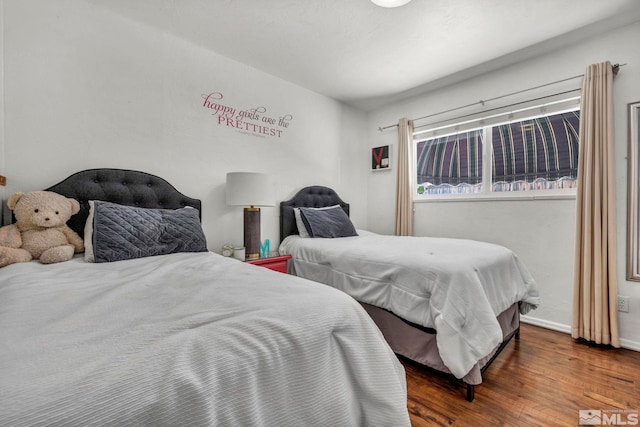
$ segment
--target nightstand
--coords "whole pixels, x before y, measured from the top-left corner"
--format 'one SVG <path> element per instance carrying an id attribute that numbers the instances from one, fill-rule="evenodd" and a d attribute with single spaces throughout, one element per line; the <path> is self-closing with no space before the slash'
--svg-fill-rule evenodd
<path id="1" fill-rule="evenodd" d="M 287 268 L 288 260 L 291 259 L 291 255 L 279 255 L 275 254 L 267 257 L 253 260 L 247 260 L 244 262 L 251 264 L 256 265 L 270 269 L 276 271 L 283 273 L 287 273 Z"/>

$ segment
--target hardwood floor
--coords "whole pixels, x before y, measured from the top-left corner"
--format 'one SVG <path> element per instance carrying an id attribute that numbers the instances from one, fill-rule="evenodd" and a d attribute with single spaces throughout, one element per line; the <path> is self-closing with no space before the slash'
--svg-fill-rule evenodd
<path id="1" fill-rule="evenodd" d="M 408 395 L 408 405 L 412 426 L 578 426 L 580 410 L 598 410 L 609 419 L 623 425 L 620 421 L 630 421 L 625 425 L 633 425 L 633 414 L 640 414 L 640 352 L 596 346 L 572 339 L 569 335 L 529 325 L 522 324 L 520 341 L 512 340 L 483 375 L 483 383 L 476 387 L 474 402 L 465 401 L 465 387 L 458 381 L 402 358 L 407 373 Z"/>

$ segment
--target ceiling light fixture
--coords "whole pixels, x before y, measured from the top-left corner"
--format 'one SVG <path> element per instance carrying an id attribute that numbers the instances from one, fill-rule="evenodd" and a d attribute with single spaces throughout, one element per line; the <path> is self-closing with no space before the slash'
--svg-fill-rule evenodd
<path id="1" fill-rule="evenodd" d="M 410 2 L 412 0 L 371 0 L 373 3 L 381 7 L 390 8 L 402 6 Z"/>

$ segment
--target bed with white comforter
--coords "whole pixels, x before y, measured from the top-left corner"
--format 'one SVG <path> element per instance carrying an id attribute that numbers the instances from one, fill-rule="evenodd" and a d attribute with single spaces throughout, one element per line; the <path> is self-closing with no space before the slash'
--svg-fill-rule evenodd
<path id="1" fill-rule="evenodd" d="M 409 426 L 404 369 L 364 310 L 349 296 L 332 288 L 244 263 L 208 252 L 164 255 L 106 263 L 86 263 L 81 256 L 60 264 L 46 265 L 34 262 L 11 265 L 0 270 L 0 387 L 0 426 L 178 426 L 182 425 L 233 426 Z"/>
<path id="2" fill-rule="evenodd" d="M 502 246 L 469 240 L 440 238 L 385 236 L 358 229 L 358 236 L 333 238 L 303 238 L 296 234 L 287 236 L 280 245 L 280 253 L 292 255 L 291 269 L 296 275 L 340 289 L 361 302 L 387 310 L 408 321 L 437 331 L 436 339 L 440 357 L 450 372 L 462 379 L 477 362 L 489 355 L 503 340 L 503 333 L 496 317 L 515 303 L 519 303 L 520 312 L 524 314 L 539 305 L 539 295 L 533 279 L 516 254 Z"/>

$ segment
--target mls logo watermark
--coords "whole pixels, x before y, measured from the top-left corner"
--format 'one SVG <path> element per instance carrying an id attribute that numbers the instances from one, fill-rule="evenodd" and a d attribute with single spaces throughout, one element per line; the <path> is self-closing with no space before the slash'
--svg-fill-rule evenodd
<path id="1" fill-rule="evenodd" d="M 638 425 L 639 423 L 638 410 L 579 410 L 579 425 L 601 425 L 624 426 Z"/>

